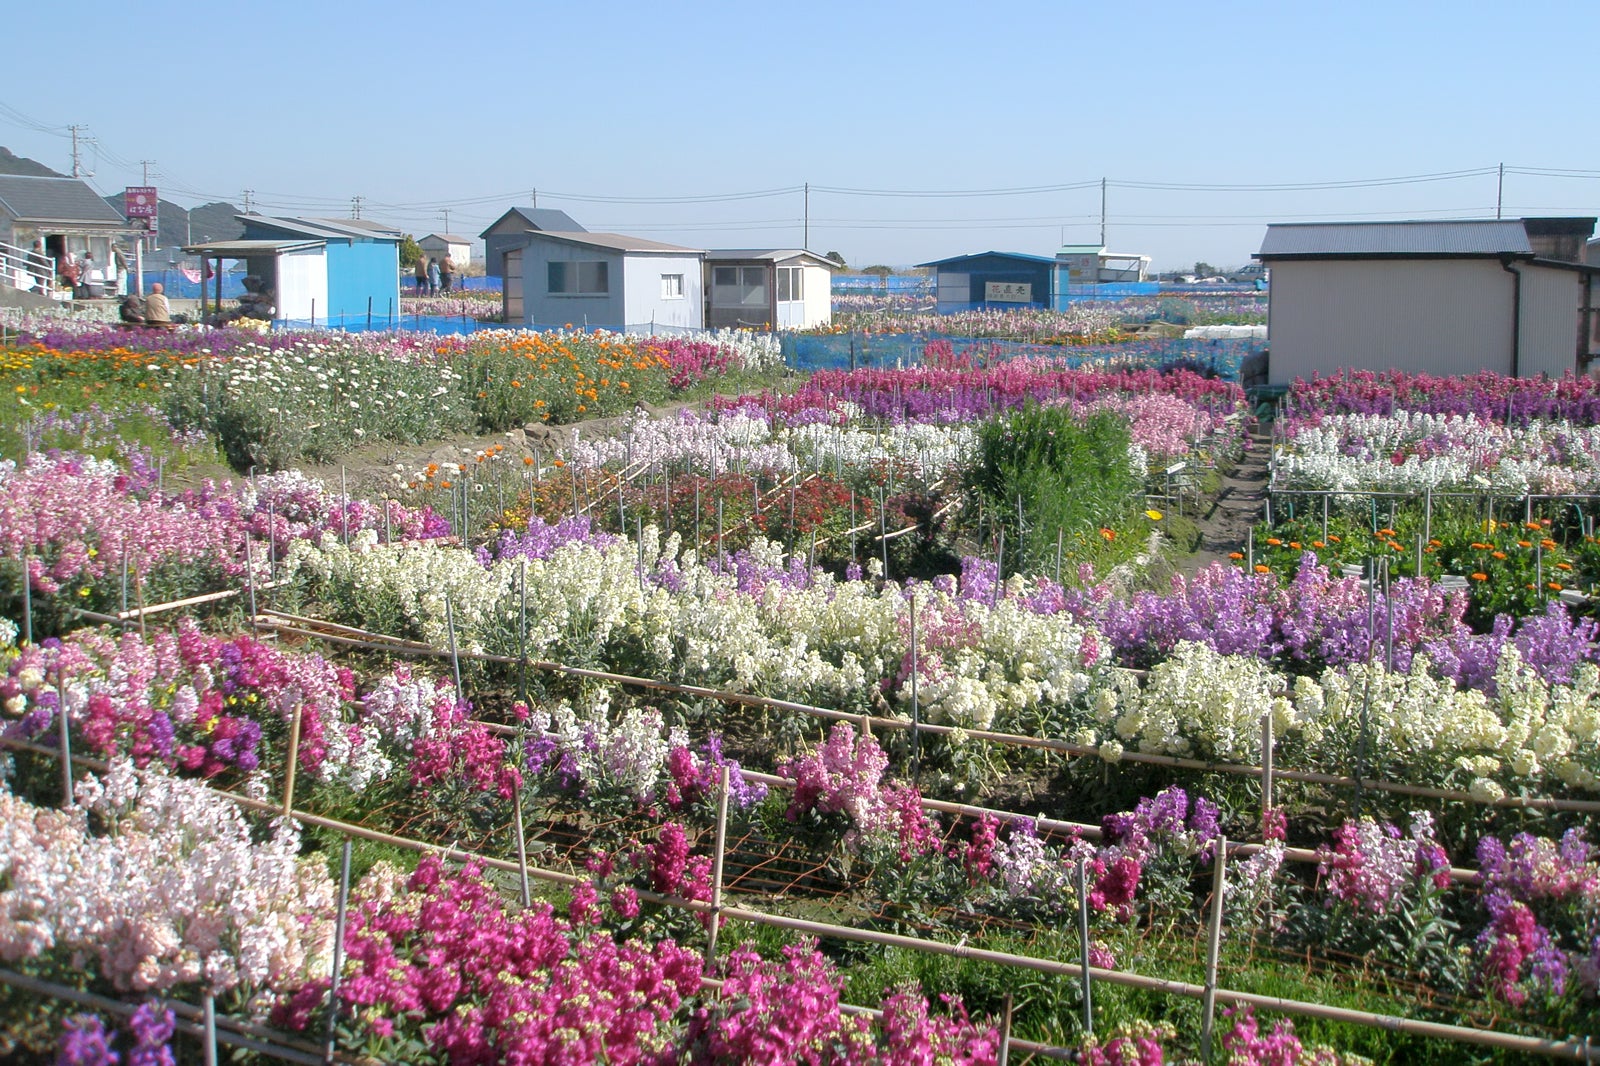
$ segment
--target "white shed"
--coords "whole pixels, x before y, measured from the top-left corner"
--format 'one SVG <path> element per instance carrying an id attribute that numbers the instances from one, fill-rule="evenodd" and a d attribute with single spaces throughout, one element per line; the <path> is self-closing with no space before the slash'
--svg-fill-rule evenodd
<path id="1" fill-rule="evenodd" d="M 471 240 L 467 237 L 450 234 L 431 233 L 419 239 L 417 243 L 426 256 L 441 259 L 448 256 L 452 261 L 457 273 L 463 273 L 471 262 Z"/>
<path id="2" fill-rule="evenodd" d="M 505 320 L 531 326 L 571 325 L 647 332 L 660 327 L 703 328 L 702 262 L 706 252 L 613 233 L 529 231 L 522 236 L 519 246 L 506 249 Z"/>
<path id="3" fill-rule="evenodd" d="M 733 249 L 708 251 L 705 258 L 706 326 L 716 328 L 802 329 L 831 323 L 831 278 L 839 263 L 803 249 Z"/>
<path id="4" fill-rule="evenodd" d="M 1600 270 L 1583 262 L 1585 239 L 1593 232 L 1594 218 L 1277 224 L 1269 227 L 1257 258 L 1270 268 L 1268 382 L 1279 385 L 1348 367 L 1449 375 L 1488 370 L 1519 377 L 1583 371 L 1594 356 L 1594 277 Z"/>

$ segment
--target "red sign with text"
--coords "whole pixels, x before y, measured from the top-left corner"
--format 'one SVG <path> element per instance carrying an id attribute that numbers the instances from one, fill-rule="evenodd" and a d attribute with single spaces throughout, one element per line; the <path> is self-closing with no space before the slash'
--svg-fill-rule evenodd
<path id="1" fill-rule="evenodd" d="M 158 211 L 158 196 L 156 187 L 125 187 L 125 218 L 156 218 Z"/>

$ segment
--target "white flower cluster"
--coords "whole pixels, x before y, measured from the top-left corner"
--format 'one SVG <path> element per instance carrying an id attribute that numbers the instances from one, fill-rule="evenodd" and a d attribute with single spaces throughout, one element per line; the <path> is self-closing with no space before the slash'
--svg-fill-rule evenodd
<path id="1" fill-rule="evenodd" d="M 614 466 L 656 474 L 686 466 L 711 477 L 727 471 L 792 472 L 796 462 L 783 442 L 774 438 L 766 418 L 741 409 L 725 412 L 715 420 L 685 412 L 668 419 L 656 419 L 641 411 L 632 416 L 619 436 L 576 440 L 565 457 L 584 469 Z"/>
<path id="2" fill-rule="evenodd" d="M 218 994 L 238 989 L 248 995 L 292 988 L 328 970 L 333 938 L 333 885 L 321 863 L 299 857 L 299 832 L 291 822 L 279 821 L 270 840 L 256 844 L 238 807 L 197 785 L 154 770 L 136 772 L 127 760 L 117 760 L 103 781 L 89 776 L 79 783 L 78 805 L 64 810 L 39 809 L 7 791 L 0 793 L 0 958 L 12 964 L 31 959 L 33 970 L 94 971 L 121 991 L 162 992 L 203 982 Z M 109 832 L 91 834 L 86 823 L 91 812 Z"/>
<path id="3" fill-rule="evenodd" d="M 1535 422 L 1522 429 L 1475 417 L 1402 411 L 1389 415 L 1332 414 L 1295 432 L 1291 450 L 1281 457 L 1275 472 L 1282 486 L 1342 491 L 1406 491 L 1476 487 L 1519 495 L 1529 492 L 1558 493 L 1589 491 L 1600 485 L 1600 427 L 1581 427 L 1565 422 Z"/>
<path id="4" fill-rule="evenodd" d="M 1252 761 L 1260 757 L 1260 718 L 1267 709 L 1286 726 L 1292 711 L 1287 701 L 1273 694 L 1282 684 L 1267 665 L 1255 657 L 1221 655 L 1203 643 L 1181 641 L 1170 657 L 1152 668 L 1143 690 L 1131 690 L 1125 685 L 1116 690 L 1114 731 L 1125 741 L 1137 743 L 1139 751 L 1231 761 Z M 1100 697 L 1097 704 L 1104 714 L 1106 697 Z"/>
<path id="5" fill-rule="evenodd" d="M 976 451 L 976 433 L 969 425 L 946 426 L 922 423 L 902 423 L 879 428 L 863 428 L 814 423 L 794 428 L 787 438 L 802 467 L 837 471 L 848 468 L 869 469 L 886 465 L 892 465 L 928 482 L 938 481 L 970 461 Z"/>
<path id="6" fill-rule="evenodd" d="M 609 695 L 602 689 L 593 694 L 581 717 L 566 701 L 551 710 L 540 708 L 532 710 L 528 724 L 537 732 L 556 734 L 558 749 L 572 759 L 577 781 L 592 791 L 622 791 L 641 802 L 650 802 L 671 749 L 689 744 L 689 734 L 681 727 L 667 728 L 660 712 L 654 708 L 629 707 L 614 726 L 609 722 Z"/>

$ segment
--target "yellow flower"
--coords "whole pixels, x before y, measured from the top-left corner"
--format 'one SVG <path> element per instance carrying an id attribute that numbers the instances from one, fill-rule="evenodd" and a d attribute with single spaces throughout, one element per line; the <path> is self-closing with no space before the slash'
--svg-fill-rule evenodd
<path id="1" fill-rule="evenodd" d="M 1163 516 L 1160 511 L 1153 509 L 1148 509 L 1144 512 L 1147 517 L 1153 521 L 1157 521 L 1161 520 Z"/>

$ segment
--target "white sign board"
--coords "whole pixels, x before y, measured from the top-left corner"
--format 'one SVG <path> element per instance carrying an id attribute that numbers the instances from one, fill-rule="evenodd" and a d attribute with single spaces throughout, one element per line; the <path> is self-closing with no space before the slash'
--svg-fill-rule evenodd
<path id="1" fill-rule="evenodd" d="M 994 282 L 985 282 L 985 302 L 995 303 L 1000 302 L 1032 303 L 1032 283 L 1020 283 Z"/>

